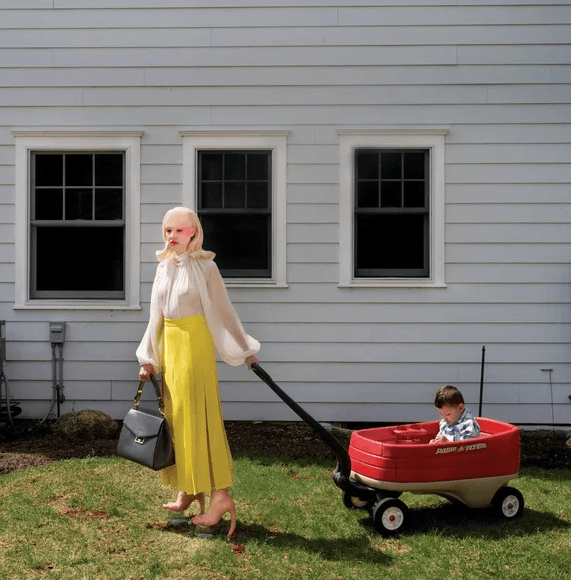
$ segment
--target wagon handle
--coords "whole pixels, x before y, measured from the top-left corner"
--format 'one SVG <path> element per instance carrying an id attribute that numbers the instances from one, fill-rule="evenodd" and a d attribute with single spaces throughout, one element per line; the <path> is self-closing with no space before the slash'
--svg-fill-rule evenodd
<path id="1" fill-rule="evenodd" d="M 340 475 L 348 478 L 351 472 L 351 461 L 347 451 L 335 437 L 324 427 L 284 392 L 273 380 L 266 371 L 256 363 L 252 363 L 251 367 L 254 373 L 263 381 L 302 419 L 309 425 L 310 425 L 317 435 L 332 449 L 336 456 L 340 470 Z"/>

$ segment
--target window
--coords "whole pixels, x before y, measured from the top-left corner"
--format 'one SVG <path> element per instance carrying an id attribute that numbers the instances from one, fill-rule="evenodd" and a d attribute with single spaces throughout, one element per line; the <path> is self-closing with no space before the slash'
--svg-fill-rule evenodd
<path id="1" fill-rule="evenodd" d="M 425 278 L 429 276 L 429 197 L 428 193 L 429 173 L 429 154 L 428 150 L 400 149 L 355 149 L 354 222 L 354 278 L 365 277 L 418 277 Z M 379 252 L 379 246 L 385 249 Z"/>
<path id="2" fill-rule="evenodd" d="M 125 299 L 124 269 L 125 265 L 124 174 L 124 152 L 72 153 L 31 152 L 30 247 L 30 298 L 84 298 L 101 299 L 108 298 Z M 106 261 L 106 268 L 93 267 L 102 260 Z M 54 261 L 54 253 L 66 257 Z"/>
<path id="3" fill-rule="evenodd" d="M 272 151 L 232 151 L 198 150 L 197 190 L 198 212 L 209 248 L 218 255 L 217 264 L 224 277 L 271 278 L 271 171 Z"/>
<path id="4" fill-rule="evenodd" d="M 444 136 L 448 130 L 439 128 L 413 129 L 340 130 L 340 286 L 444 286 Z"/>
<path id="5" fill-rule="evenodd" d="M 16 132 L 16 308 L 139 309 L 139 172 L 140 133 L 60 132 L 54 133 Z"/>
<path id="6" fill-rule="evenodd" d="M 186 131 L 182 133 L 183 143 L 183 204 L 197 211 L 204 229 L 204 248 L 215 252 L 217 263 L 229 287 L 286 287 L 286 151 L 287 131 Z"/>

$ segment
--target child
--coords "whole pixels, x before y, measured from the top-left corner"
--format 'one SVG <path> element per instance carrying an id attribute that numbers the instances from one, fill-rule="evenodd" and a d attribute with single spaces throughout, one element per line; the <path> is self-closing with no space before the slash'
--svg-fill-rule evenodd
<path id="1" fill-rule="evenodd" d="M 469 411 L 465 407 L 463 396 L 458 389 L 451 385 L 447 385 L 438 390 L 435 399 L 435 405 L 438 409 L 442 419 L 440 422 L 438 435 L 429 443 L 443 443 L 451 441 L 458 441 L 478 437 L 480 434 L 480 426 Z"/>

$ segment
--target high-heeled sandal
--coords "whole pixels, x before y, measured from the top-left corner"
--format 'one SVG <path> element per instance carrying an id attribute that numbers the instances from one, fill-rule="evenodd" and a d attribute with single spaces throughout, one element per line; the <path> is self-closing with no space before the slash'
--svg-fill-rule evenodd
<path id="1" fill-rule="evenodd" d="M 173 509 L 172 507 L 168 507 L 169 505 L 173 505 L 177 502 L 169 502 L 169 504 L 163 504 L 163 508 L 176 513 L 179 512 L 181 513 L 188 509 L 194 501 L 198 501 L 200 506 L 200 515 L 205 514 L 205 496 L 203 492 L 193 495 L 188 495 L 185 502 L 186 506 L 181 509 Z M 186 505 L 186 500 L 188 502 Z"/>
<path id="2" fill-rule="evenodd" d="M 218 505 L 213 506 L 211 502 L 206 514 L 193 517 L 192 521 L 195 525 L 207 527 L 211 527 L 217 524 L 221 519 L 225 513 L 229 512 L 231 516 L 231 521 L 229 531 L 226 537 L 230 537 L 234 533 L 236 525 L 236 510 L 234 501 L 231 499 L 225 500 Z"/>

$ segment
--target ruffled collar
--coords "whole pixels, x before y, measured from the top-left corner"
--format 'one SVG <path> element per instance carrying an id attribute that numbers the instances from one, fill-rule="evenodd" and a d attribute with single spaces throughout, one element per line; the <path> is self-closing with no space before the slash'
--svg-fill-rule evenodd
<path id="1" fill-rule="evenodd" d="M 172 251 L 170 256 L 166 259 L 171 263 L 177 266 L 182 266 L 191 259 L 204 259 L 211 260 L 215 258 L 215 253 L 208 251 L 203 250 L 199 250 L 191 253 L 185 252 L 179 255 L 176 254 L 176 252 Z"/>

